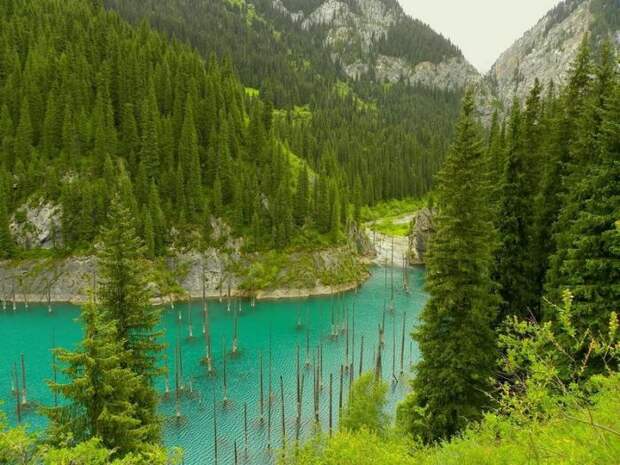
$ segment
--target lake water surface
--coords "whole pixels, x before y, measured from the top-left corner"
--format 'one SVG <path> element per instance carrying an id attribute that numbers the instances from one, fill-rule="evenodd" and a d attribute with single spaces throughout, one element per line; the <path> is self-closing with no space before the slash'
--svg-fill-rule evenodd
<path id="1" fill-rule="evenodd" d="M 364 338 L 363 371 L 372 370 L 379 337 L 378 327 L 385 320 L 384 347 L 382 361 L 384 380 L 391 382 L 389 412 L 408 390 L 406 379 L 410 364 L 417 356 L 416 348 L 411 344 L 409 334 L 426 299 L 423 289 L 424 273 L 422 269 L 409 269 L 409 292 L 404 291 L 402 269 L 373 268 L 373 275 L 358 291 L 336 296 L 295 300 L 258 302 L 254 307 L 249 301 L 232 302 L 230 312 L 228 302 L 208 301 L 208 311 L 215 376 L 209 376 L 201 360 L 205 354 L 202 303 L 183 304 L 163 311 L 162 327 L 165 331 L 169 377 L 158 380 L 157 390 L 162 394 L 161 412 L 165 420 L 164 435 L 165 445 L 184 448 L 186 465 L 214 463 L 214 396 L 217 422 L 218 464 L 233 464 L 235 440 L 238 448 L 238 463 L 270 464 L 283 441 L 280 376 L 283 381 L 285 437 L 289 444 L 299 435 L 301 439 L 309 437 L 315 429 L 314 415 L 313 382 L 318 359 L 322 358 L 322 386 L 319 397 L 321 431 L 327 432 L 329 423 L 329 375 L 333 376 L 333 428 L 337 428 L 341 365 L 355 363 L 354 376 L 358 377 L 362 336 Z M 78 306 L 54 305 L 50 314 L 46 306 L 18 304 L 15 312 L 8 304 L 6 310 L 0 310 L 0 399 L 12 425 L 17 422 L 12 374 L 15 365 L 21 381 L 20 357 L 24 353 L 28 403 L 51 405 L 54 400 L 44 381 L 53 377 L 51 347 L 74 348 L 81 336 Z M 302 412 L 299 433 L 297 433 L 297 353 L 299 349 L 302 387 Z M 24 412 L 22 420 L 33 429 L 45 427 L 45 420 L 32 408 Z M 177 403 L 175 393 L 178 346 L 182 355 L 182 376 L 178 381 L 184 388 Z M 263 356 L 263 422 L 260 421 L 260 360 Z M 240 353 L 234 357 L 230 355 L 236 320 Z M 344 373 L 342 395 L 346 403 L 350 374 Z M 268 399 L 270 372 L 272 389 L 271 423 L 269 417 Z M 226 354 L 227 402 L 224 402 L 224 354 Z M 406 320 L 404 351 L 401 358 L 403 316 Z M 247 456 L 244 416 L 247 409 Z M 402 357 L 405 375 L 399 375 Z M 391 282 L 394 275 L 393 312 Z M 234 308 L 241 308 L 236 319 Z M 166 383 L 171 393 L 166 397 Z M 191 323 L 193 338 L 189 337 Z"/>

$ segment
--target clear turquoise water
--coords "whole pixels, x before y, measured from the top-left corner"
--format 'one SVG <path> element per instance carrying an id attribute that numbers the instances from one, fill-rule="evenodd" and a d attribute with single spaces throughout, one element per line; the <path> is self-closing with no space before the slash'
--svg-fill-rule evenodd
<path id="1" fill-rule="evenodd" d="M 344 328 L 348 314 L 350 345 L 353 338 L 352 318 L 355 314 L 355 377 L 359 369 L 360 340 L 364 336 L 364 371 L 371 370 L 378 339 L 378 326 L 382 322 L 386 299 L 388 307 L 385 318 L 385 348 L 383 354 L 383 377 L 391 382 L 389 411 L 409 391 L 405 376 L 400 376 L 402 315 L 406 313 L 406 333 L 404 358 L 405 374 L 417 353 L 408 336 L 426 299 L 423 290 L 424 273 L 422 269 L 409 269 L 409 294 L 403 290 L 401 270 L 394 269 L 394 312 L 390 311 L 391 290 L 389 284 L 392 270 L 373 268 L 373 275 L 358 291 L 330 297 L 283 301 L 263 301 L 252 307 L 249 301 L 242 301 L 238 322 L 240 356 L 230 357 L 235 312 L 227 310 L 227 302 L 209 301 L 209 320 L 216 377 L 210 377 L 200 362 L 206 351 L 202 330 L 202 304 L 197 302 L 164 309 L 162 320 L 170 365 L 170 387 L 174 390 L 176 341 L 182 348 L 184 393 L 179 404 L 182 419 L 177 421 L 174 391 L 165 398 L 165 379 L 158 380 L 157 388 L 162 394 L 161 413 L 165 419 L 165 444 L 184 448 L 186 465 L 214 463 L 213 394 L 216 400 L 218 464 L 234 464 L 234 441 L 238 443 L 239 463 L 270 464 L 282 443 L 280 375 L 283 379 L 286 436 L 290 444 L 296 437 L 296 353 L 299 345 L 304 378 L 301 438 L 307 438 L 314 431 L 312 388 L 313 367 L 305 367 L 307 339 L 309 335 L 311 353 L 309 359 L 316 358 L 317 347 L 323 346 L 323 388 L 320 394 L 320 418 L 322 431 L 328 431 L 329 393 L 329 373 L 333 375 L 333 409 L 334 429 L 338 422 L 338 406 L 340 365 L 345 363 L 346 339 Z M 11 369 L 20 363 L 20 353 L 25 355 L 28 402 L 34 404 L 52 404 L 53 398 L 44 381 L 52 377 L 50 349 L 55 346 L 73 348 L 80 339 L 79 308 L 68 305 L 55 305 L 51 314 L 45 306 L 31 305 L 27 310 L 20 304 L 14 312 L 10 305 L 0 313 L 0 398 L 11 423 L 16 424 L 15 400 L 11 393 Z M 269 389 L 269 349 L 270 345 L 272 389 L 271 454 L 268 450 L 267 394 Z M 265 419 L 260 423 L 259 353 L 264 356 Z M 33 429 L 44 427 L 46 421 L 31 408 L 21 419 Z M 227 354 L 227 391 L 229 403 L 223 403 L 223 351 Z M 247 457 L 245 451 L 243 404 L 247 404 L 248 422 Z M 340 335 L 332 339 L 332 313 Z M 343 396 L 346 401 L 349 375 L 344 380 Z M 190 311 L 194 338 L 189 338 Z M 391 377 L 394 365 L 398 383 Z"/>

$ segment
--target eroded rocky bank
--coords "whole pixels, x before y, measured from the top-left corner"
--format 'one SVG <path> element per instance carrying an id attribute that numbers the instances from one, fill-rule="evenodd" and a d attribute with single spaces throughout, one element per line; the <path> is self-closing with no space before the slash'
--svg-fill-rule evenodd
<path id="1" fill-rule="evenodd" d="M 366 280 L 369 273 L 358 255 L 345 248 L 332 248 L 313 252 L 302 252 L 286 254 L 271 254 L 244 256 L 226 253 L 211 249 L 205 253 L 189 252 L 155 262 L 144 262 L 143 266 L 154 295 L 154 304 L 181 300 L 206 298 L 249 297 L 260 299 L 275 299 L 294 298 L 333 294 L 354 289 Z M 7 304 L 29 302 L 57 303 L 64 302 L 78 304 L 87 301 L 96 278 L 96 258 L 91 256 L 48 259 L 35 259 L 0 262 L 0 300 Z"/>

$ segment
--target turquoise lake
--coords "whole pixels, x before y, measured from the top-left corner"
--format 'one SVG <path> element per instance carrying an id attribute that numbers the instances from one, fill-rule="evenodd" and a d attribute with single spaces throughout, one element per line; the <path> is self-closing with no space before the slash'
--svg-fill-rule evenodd
<path id="1" fill-rule="evenodd" d="M 184 464 L 191 465 L 214 463 L 215 452 L 213 396 L 215 400 L 218 464 L 233 464 L 235 440 L 238 448 L 238 462 L 265 465 L 272 463 L 283 442 L 280 376 L 283 382 L 285 438 L 290 445 L 299 434 L 300 439 L 307 439 L 316 428 L 314 418 L 313 381 L 318 354 L 322 353 L 322 388 L 319 395 L 320 430 L 327 432 L 329 424 L 329 375 L 333 375 L 333 429 L 337 428 L 341 365 L 353 362 L 355 379 L 359 371 L 361 341 L 363 336 L 363 372 L 374 369 L 374 356 L 379 340 L 379 327 L 385 320 L 384 347 L 382 358 L 383 378 L 390 383 L 389 412 L 393 413 L 395 404 L 409 391 L 407 380 L 410 365 L 418 355 L 409 335 L 426 300 L 423 290 L 424 270 L 419 268 L 408 269 L 408 293 L 403 285 L 402 269 L 373 268 L 371 278 L 356 291 L 334 296 L 294 300 L 257 302 L 253 307 L 250 301 L 207 301 L 215 376 L 208 376 L 206 366 L 200 362 L 205 355 L 205 339 L 203 335 L 203 307 L 201 302 L 166 307 L 162 313 L 169 371 L 168 379 L 158 379 L 157 388 L 162 396 L 161 413 L 164 418 L 164 438 L 166 446 L 178 446 L 184 450 Z M 53 377 L 51 347 L 74 348 L 81 335 L 78 306 L 54 305 L 50 314 L 46 305 L 18 304 L 16 310 L 9 304 L 4 311 L 0 306 L 0 398 L 4 403 L 0 408 L 7 414 L 11 425 L 17 422 L 15 397 L 12 393 L 12 367 L 17 366 L 21 383 L 21 354 L 24 354 L 28 403 L 32 405 L 52 405 L 54 401 L 45 381 Z M 297 429 L 297 350 L 300 354 L 302 387 L 302 411 L 299 433 Z M 22 414 L 22 421 L 32 429 L 43 428 L 46 420 L 30 408 Z M 183 390 L 177 403 L 175 393 L 177 347 L 181 348 Z M 263 358 L 263 422 L 260 421 L 260 354 Z M 240 353 L 233 357 L 231 351 L 236 320 Z M 272 384 L 271 429 L 268 420 L 268 399 L 270 371 Z M 350 375 L 346 372 L 343 381 L 343 404 L 347 397 Z M 228 403 L 224 401 L 224 354 L 225 356 Z M 401 357 L 403 318 L 405 322 L 404 352 Z M 244 409 L 247 409 L 247 452 L 244 422 Z M 170 386 L 170 394 L 166 396 L 166 385 Z M 401 358 L 405 374 L 401 376 Z M 392 308 L 392 275 L 394 284 Z M 240 309 L 236 318 L 234 308 Z M 189 337 L 191 325 L 193 337 Z"/>

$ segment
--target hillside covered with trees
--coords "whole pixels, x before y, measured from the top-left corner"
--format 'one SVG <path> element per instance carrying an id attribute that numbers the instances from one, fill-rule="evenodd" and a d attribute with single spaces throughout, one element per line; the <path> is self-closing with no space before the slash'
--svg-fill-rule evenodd
<path id="1" fill-rule="evenodd" d="M 23 424 L 12 427 L 0 413 L 0 465 L 178 465 L 184 463 L 183 451 L 164 447 L 156 381 L 168 368 L 161 328 L 162 309 L 151 304 L 155 293 L 144 263 L 182 248 L 203 249 L 217 241 L 213 229 L 226 222 L 248 251 L 288 251 L 287 247 L 344 243 L 348 226 L 362 222 L 362 206 L 432 191 L 433 230 L 426 261 L 424 306 L 410 338 L 420 352 L 413 364 L 409 390 L 393 411 L 388 411 L 387 392 L 404 379 L 405 311 L 402 315 L 401 378 L 396 378 L 396 310 L 393 306 L 392 377 L 384 381 L 388 272 L 385 268 L 384 307 L 369 372 L 363 373 L 363 335 L 358 370 L 349 365 L 348 403 L 342 404 L 344 367 L 340 357 L 339 429 L 332 428 L 333 372 L 323 382 L 323 342 L 310 349 L 310 331 L 306 335 L 307 379 L 301 374 L 301 346 L 296 346 L 298 434 L 303 386 L 313 379 L 315 435 L 305 443 L 288 440 L 283 376 L 279 376 L 282 449 L 272 449 L 272 362 L 272 333 L 269 325 L 268 394 L 264 396 L 263 352 L 247 371 L 260 371 L 260 424 L 267 398 L 268 454 L 279 465 L 547 464 L 614 465 L 620 456 L 620 59 L 611 41 L 593 47 L 586 35 L 565 86 L 535 84 L 524 101 L 514 100 L 506 117 L 496 112 L 488 129 L 479 122 L 475 91 L 450 92 L 412 86 L 408 82 L 379 83 L 370 76 L 348 80 L 322 46 L 322 28 L 306 30 L 282 19 L 262 3 L 173 1 L 0 0 L 0 259 L 21 256 L 11 225 L 29 204 L 47 202 L 60 205 L 63 214 L 53 241 L 68 253 L 94 253 L 98 267 L 79 317 L 84 331 L 76 347 L 52 350 L 47 385 L 53 396 L 48 406 L 21 402 L 17 364 L 11 374 L 16 411 L 34 407 L 46 418 L 46 428 L 33 433 Z M 388 53 L 409 53 L 411 61 L 461 53 L 457 49 L 412 20 L 377 43 Z M 238 356 L 238 314 L 228 301 L 232 348 L 228 354 L 222 337 L 222 409 L 228 408 L 226 357 Z M 208 308 L 204 293 L 202 304 L 204 347 L 199 346 L 202 377 L 212 375 Z M 187 324 L 176 310 L 176 408 L 180 397 L 182 323 L 193 338 L 190 306 Z M 202 414 L 213 405 L 213 450 L 217 463 L 217 384 L 193 405 Z M 345 363 L 349 363 L 349 312 L 337 327 L 332 300 L 327 338 L 346 336 Z M 320 393 L 329 398 L 329 431 L 320 432 Z M 406 38 L 430 36 L 431 51 L 411 51 Z M 285 1 L 291 9 L 311 10 L 318 2 Z M 570 1 L 552 12 L 560 21 L 576 3 Z M 605 0 L 593 0 L 599 11 L 615 12 Z M 243 404 L 243 418 L 247 444 L 247 403 Z M 22 388 L 26 389 L 26 371 L 22 355 Z M 299 307 L 295 330 L 303 329 Z M 605 15 L 614 25 L 618 15 Z"/>
<path id="2" fill-rule="evenodd" d="M 333 155 L 346 180 L 348 191 L 352 192 L 358 177 L 365 205 L 406 196 L 420 196 L 429 190 L 447 147 L 458 110 L 461 89 L 449 90 L 412 85 L 405 81 L 386 83 L 369 73 L 356 80 L 349 78 L 343 70 L 345 51 L 342 59 L 332 60 L 332 50 L 325 46 L 327 25 L 315 25 L 305 28 L 277 9 L 271 1 L 233 2 L 214 0 L 196 2 L 184 0 L 149 0 L 141 2 L 106 0 L 105 5 L 137 25 L 144 20 L 170 37 L 187 41 L 206 57 L 212 53 L 229 57 L 243 84 L 259 91 L 261 97 L 279 109 L 283 118 L 294 123 L 292 128 L 279 134 L 318 172 L 327 153 Z M 377 40 L 365 60 L 372 62 L 381 53 L 403 54 L 403 49 L 412 50 L 407 44 L 415 43 L 419 55 L 410 57 L 413 64 L 426 60 L 437 61 L 446 56 L 463 56 L 454 45 L 422 23 L 408 18 L 396 23 L 385 39 Z M 290 2 L 291 11 L 304 10 L 309 12 L 323 2 Z M 356 1 L 345 2 L 355 11 Z M 400 6 L 389 4 L 401 12 Z"/>
<path id="3" fill-rule="evenodd" d="M 70 251 L 88 248 L 103 225 L 112 195 L 120 191 L 127 198 L 150 257 L 163 254 L 171 244 L 191 244 L 199 248 L 209 242 L 212 217 L 224 217 L 238 234 L 247 237 L 249 248 L 286 247 L 304 226 L 337 242 L 349 216 L 348 205 L 352 193 L 332 152 L 316 154 L 316 171 L 294 154 L 277 133 L 297 138 L 303 124 L 274 116 L 272 103 L 247 94 L 227 60 L 203 59 L 189 47 L 152 31 L 146 24 L 134 29 L 113 13 L 85 1 L 7 2 L 2 3 L 0 110 L 0 208 L 2 256 L 11 256 L 15 245 L 7 229 L 10 219 L 23 205 L 40 201 L 58 203 L 62 208 L 62 222 L 54 237 L 57 245 Z"/>

